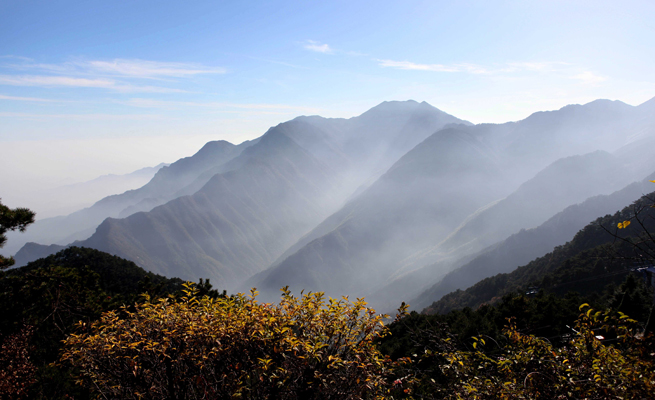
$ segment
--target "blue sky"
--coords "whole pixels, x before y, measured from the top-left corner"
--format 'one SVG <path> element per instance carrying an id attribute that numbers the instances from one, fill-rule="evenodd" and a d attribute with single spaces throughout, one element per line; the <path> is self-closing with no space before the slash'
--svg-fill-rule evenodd
<path id="1" fill-rule="evenodd" d="M 37 185 L 79 181 L 105 173 L 121 173 L 190 155 L 209 139 L 225 139 L 236 143 L 263 134 L 268 127 L 300 115 L 317 114 L 329 117 L 352 117 L 383 101 L 412 99 L 429 103 L 442 110 L 475 123 L 520 120 L 531 113 L 602 98 L 617 99 L 635 105 L 655 96 L 655 29 L 653 1 L 279 1 L 52 1 L 0 0 L 0 143 L 6 155 L 0 162 L 0 188 L 13 192 Z"/>

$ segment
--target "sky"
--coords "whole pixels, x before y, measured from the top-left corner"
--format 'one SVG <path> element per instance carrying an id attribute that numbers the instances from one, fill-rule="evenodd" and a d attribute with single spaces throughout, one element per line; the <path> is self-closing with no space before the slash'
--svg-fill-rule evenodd
<path id="1" fill-rule="evenodd" d="M 260 136 L 270 127 L 300 115 L 350 118 L 386 100 L 423 100 L 444 111 L 474 123 L 515 121 L 537 112 L 604 98 L 637 105 L 655 96 L 655 1 L 411 1 L 202 1 L 66 1 L 0 0 L 0 197 L 6 203 L 33 189 L 83 181 L 108 173 L 121 174 L 194 154 L 206 141 L 222 139 L 235 143 Z"/>

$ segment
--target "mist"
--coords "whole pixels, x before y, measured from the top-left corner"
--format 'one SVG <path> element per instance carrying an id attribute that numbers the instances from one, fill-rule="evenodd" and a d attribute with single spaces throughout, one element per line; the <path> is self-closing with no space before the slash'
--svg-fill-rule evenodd
<path id="1" fill-rule="evenodd" d="M 621 156 L 637 145 L 654 139 L 652 101 L 636 107 L 615 101 L 599 100 L 583 105 L 571 105 L 556 111 L 540 112 L 518 122 L 474 125 L 439 110 L 424 102 L 386 102 L 350 119 L 303 116 L 272 127 L 259 138 L 236 145 L 225 141 L 209 141 L 196 153 L 159 169 L 149 182 L 136 189 L 109 196 L 88 207 L 65 216 L 40 220 L 25 234 L 10 236 L 19 266 L 69 245 L 90 247 L 124 257 L 153 272 L 195 281 L 208 277 L 215 286 L 233 292 L 257 287 L 265 301 L 275 301 L 281 287 L 289 285 L 292 291 L 322 291 L 331 296 L 367 297 L 373 306 L 388 312 L 400 300 L 422 299 L 416 304 L 429 304 L 430 296 L 421 294 L 497 244 L 522 231 L 536 228 L 568 207 L 599 195 L 607 195 L 643 178 L 646 168 L 655 168 L 647 151 L 633 151 L 631 157 Z M 447 288 L 464 287 L 469 280 L 461 279 Z M 499 267 L 491 267 L 477 276 L 494 274 Z"/>

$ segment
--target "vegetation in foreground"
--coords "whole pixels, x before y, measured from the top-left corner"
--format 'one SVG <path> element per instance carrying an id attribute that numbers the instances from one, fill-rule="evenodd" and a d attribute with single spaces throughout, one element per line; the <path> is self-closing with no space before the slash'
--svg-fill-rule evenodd
<path id="1" fill-rule="evenodd" d="M 318 292 L 295 297 L 285 290 L 279 304 L 258 303 L 255 295 L 221 296 L 204 281 L 201 286 L 187 283 L 182 291 L 164 296 L 148 295 L 130 305 L 116 307 L 63 327 L 64 342 L 49 341 L 48 335 L 34 335 L 56 321 L 37 318 L 3 341 L 2 371 L 13 378 L 3 380 L 2 398 L 26 398 L 275 399 L 407 399 L 584 398 L 589 399 L 648 398 L 655 388 L 655 339 L 643 333 L 643 323 L 616 311 L 596 311 L 586 304 L 578 308 L 582 297 L 572 294 L 564 298 L 541 292 L 534 296 L 511 294 L 496 304 L 439 315 L 408 314 L 403 306 L 394 323 L 383 325 L 383 317 L 366 307 L 366 302 L 326 299 Z M 647 290 L 639 280 L 632 280 L 619 287 L 615 295 L 624 299 Z M 24 320 L 36 308 L 29 308 L 22 315 Z M 49 359 L 39 351 L 49 347 Z M 21 274 L 12 271 L 15 283 Z M 3 317 L 3 335 L 8 325 Z M 24 279 L 34 277 L 22 271 Z"/>

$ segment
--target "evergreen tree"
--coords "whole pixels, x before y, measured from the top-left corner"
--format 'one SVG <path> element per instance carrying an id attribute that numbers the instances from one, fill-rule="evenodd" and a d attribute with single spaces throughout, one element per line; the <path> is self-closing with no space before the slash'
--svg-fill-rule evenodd
<path id="1" fill-rule="evenodd" d="M 6 242 L 7 239 L 5 233 L 8 231 L 20 230 L 22 233 L 28 225 L 34 222 L 35 213 L 26 208 L 20 208 L 11 209 L 0 202 L 0 248 L 2 248 Z M 13 257 L 6 258 L 0 255 L 0 270 L 5 269 L 14 264 L 14 260 Z"/>

